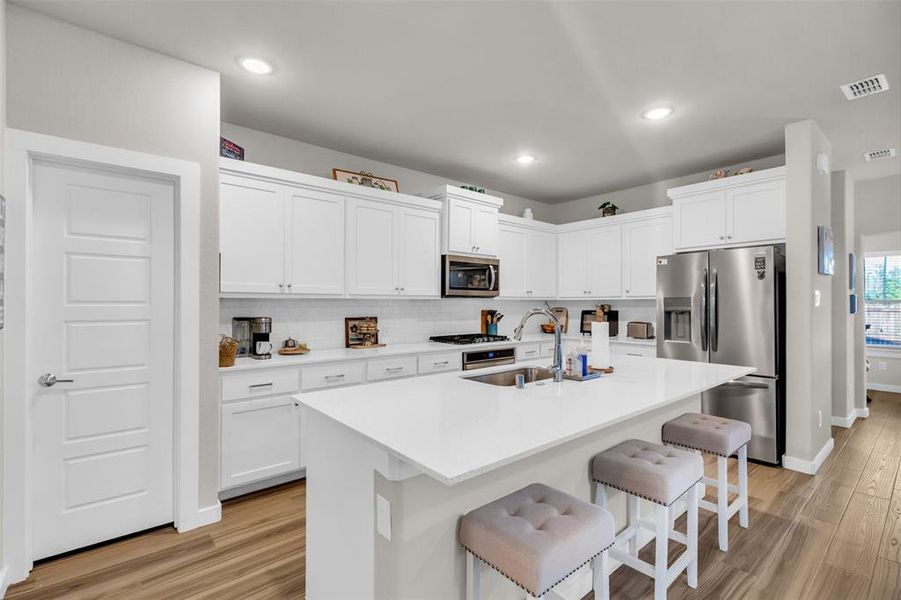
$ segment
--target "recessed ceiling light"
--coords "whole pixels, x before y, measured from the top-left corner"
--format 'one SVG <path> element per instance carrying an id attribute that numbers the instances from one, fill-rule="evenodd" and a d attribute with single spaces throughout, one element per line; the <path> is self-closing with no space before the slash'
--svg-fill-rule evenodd
<path id="1" fill-rule="evenodd" d="M 651 120 L 659 120 L 668 117 L 674 112 L 674 108 L 671 106 L 661 106 L 657 107 L 651 108 L 642 112 L 641 116 L 646 119 Z"/>
<path id="2" fill-rule="evenodd" d="M 240 59 L 239 64 L 246 70 L 252 73 L 260 75 L 272 74 L 273 68 L 271 64 L 261 59 L 249 57 Z"/>
<path id="3" fill-rule="evenodd" d="M 535 156 L 527 154 L 518 155 L 515 160 L 520 164 L 525 165 L 530 164 L 535 161 Z"/>

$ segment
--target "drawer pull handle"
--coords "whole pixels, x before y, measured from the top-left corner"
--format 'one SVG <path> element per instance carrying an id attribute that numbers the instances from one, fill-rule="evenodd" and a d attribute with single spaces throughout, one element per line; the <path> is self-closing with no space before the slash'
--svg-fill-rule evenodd
<path id="1" fill-rule="evenodd" d="M 390 373 L 402 371 L 404 370 L 404 366 L 400 366 L 396 367 L 387 367 L 385 368 L 385 372 Z"/>
<path id="2" fill-rule="evenodd" d="M 642 355 L 638 353 L 630 353 L 626 352 L 627 356 L 632 356 L 641 357 Z"/>
<path id="3" fill-rule="evenodd" d="M 327 375 L 323 378 L 327 380 L 339 379 L 343 379 L 345 376 L 345 374 L 336 374 L 334 375 Z"/>
<path id="4" fill-rule="evenodd" d="M 438 366 L 445 366 L 449 364 L 449 361 L 448 361 L 444 360 L 446 361 L 434 362 L 433 361 L 433 366 L 437 367 Z"/>
<path id="5" fill-rule="evenodd" d="M 249 385 L 249 389 L 255 389 L 268 387 L 272 387 L 273 383 L 269 382 L 271 383 L 267 383 L 253 384 Z"/>

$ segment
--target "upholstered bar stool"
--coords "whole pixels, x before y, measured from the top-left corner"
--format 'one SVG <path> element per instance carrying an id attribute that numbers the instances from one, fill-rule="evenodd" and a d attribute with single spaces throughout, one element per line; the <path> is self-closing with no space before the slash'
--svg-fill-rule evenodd
<path id="1" fill-rule="evenodd" d="M 607 568 L 607 550 L 614 542 L 614 520 L 609 511 L 537 482 L 472 511 L 462 518 L 459 535 L 460 541 L 466 552 L 466 599 L 474 600 L 480 599 L 480 571 L 483 563 L 489 565 L 528 593 L 530 598 L 559 598 L 552 588 L 587 563 L 592 562 L 594 595 L 597 600 L 607 600 L 609 596 Z"/>
<path id="2" fill-rule="evenodd" d="M 699 507 L 718 514 L 718 528 L 719 548 L 724 552 L 728 551 L 728 522 L 735 513 L 739 511 L 739 523 L 742 528 L 748 528 L 748 500 L 747 445 L 750 441 L 752 433 L 750 425 L 744 422 L 715 416 L 695 413 L 686 413 L 664 424 L 662 431 L 662 438 L 664 443 L 716 455 L 718 463 L 717 479 L 703 478 L 704 485 L 715 485 L 717 489 L 717 505 L 702 498 L 699 502 Z M 737 453 L 738 459 L 738 486 L 729 483 L 727 458 Z M 728 492 L 736 492 L 739 496 L 732 504 L 728 504 Z"/>
<path id="3" fill-rule="evenodd" d="M 602 507 L 607 507 L 607 486 L 627 493 L 627 526 L 616 538 L 609 556 L 654 579 L 655 600 L 664 600 L 669 586 L 685 569 L 689 587 L 697 588 L 697 536 L 698 496 L 697 485 L 703 477 L 703 462 L 697 454 L 639 440 L 628 440 L 594 457 L 592 464 L 592 477 L 596 484 L 595 502 Z M 643 527 L 655 534 L 655 563 L 652 565 L 638 558 L 638 534 Z M 685 535 L 672 529 L 670 515 L 673 504 L 683 496 L 687 496 L 688 509 L 687 528 Z M 639 513 L 639 497 L 657 504 L 654 521 L 643 519 Z M 670 539 L 686 545 L 686 551 L 668 567 L 668 543 Z M 618 550 L 617 545 L 628 542 L 628 552 Z"/>

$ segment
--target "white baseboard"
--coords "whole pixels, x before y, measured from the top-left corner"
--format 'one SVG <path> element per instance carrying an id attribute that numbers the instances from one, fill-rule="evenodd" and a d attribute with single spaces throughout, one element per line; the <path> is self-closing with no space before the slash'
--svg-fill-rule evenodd
<path id="1" fill-rule="evenodd" d="M 826 459 L 834 447 L 834 440 L 830 437 L 812 461 L 786 455 L 783 456 L 783 464 L 784 468 L 800 472 L 807 474 L 814 475 Z"/>
<path id="2" fill-rule="evenodd" d="M 7 576 L 8 574 L 8 567 L 4 565 L 0 571 L 0 599 L 4 598 L 8 587 L 10 583 Z"/>
<path id="3" fill-rule="evenodd" d="M 832 416 L 831 421 L 831 425 L 839 427 L 847 428 L 851 427 L 857 416 L 855 411 L 851 410 L 853 411 L 845 417 L 836 416 Z"/>
<path id="4" fill-rule="evenodd" d="M 221 521 L 221 503 L 217 501 L 214 505 L 199 509 L 194 515 L 189 515 L 185 518 L 181 519 L 177 526 L 177 530 L 182 533 Z"/>
<path id="5" fill-rule="evenodd" d="M 869 409 L 870 408 L 867 407 L 863 408 L 856 408 L 854 413 L 856 418 L 868 418 L 869 414 Z"/>
<path id="6" fill-rule="evenodd" d="M 866 386 L 868 390 L 883 391 L 888 392 L 901 393 L 901 386 L 897 385 L 875 383 L 867 382 Z"/>

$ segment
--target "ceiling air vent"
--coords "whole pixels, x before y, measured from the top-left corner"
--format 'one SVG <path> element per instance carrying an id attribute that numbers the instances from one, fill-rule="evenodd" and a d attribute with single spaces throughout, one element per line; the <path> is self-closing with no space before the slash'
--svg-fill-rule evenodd
<path id="1" fill-rule="evenodd" d="M 883 148 L 885 149 L 876 150 L 864 153 L 865 161 L 869 161 L 893 157 L 896 155 L 896 148 Z"/>
<path id="2" fill-rule="evenodd" d="M 847 99 L 851 100 L 887 91 L 889 87 L 885 74 L 881 74 L 857 81 L 842 85 L 840 87 Z"/>

